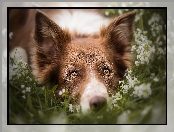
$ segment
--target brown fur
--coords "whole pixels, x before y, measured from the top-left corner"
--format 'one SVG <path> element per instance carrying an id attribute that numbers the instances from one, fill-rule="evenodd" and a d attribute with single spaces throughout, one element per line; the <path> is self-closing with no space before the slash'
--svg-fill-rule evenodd
<path id="1" fill-rule="evenodd" d="M 68 31 L 68 29 L 64 29 L 64 30 L 60 27 L 45 14 L 37 10 L 35 18 L 35 29 L 33 35 L 34 39 L 30 41 L 34 44 L 32 53 L 31 57 L 31 65 L 33 73 L 40 83 L 44 83 L 49 82 L 53 85 L 58 84 L 58 88 L 56 91 L 56 96 L 60 89 L 64 88 L 69 90 L 71 96 L 81 96 L 84 90 L 84 86 L 89 80 L 89 76 L 90 68 L 92 68 L 96 75 L 98 80 L 104 84 L 107 88 L 108 93 L 111 94 L 115 91 L 114 87 L 123 76 L 125 72 L 126 68 L 130 67 L 132 58 L 131 51 L 131 40 L 133 36 L 133 23 L 135 15 L 135 12 L 131 12 L 118 17 L 112 20 L 109 25 L 105 27 L 103 26 L 99 32 L 94 34 L 88 35 L 84 34 L 80 35 L 74 32 L 73 34 Z M 102 72 L 106 69 L 109 70 L 109 74 L 107 76 Z"/>
<path id="2" fill-rule="evenodd" d="M 42 12 L 37 12 L 36 16 L 36 20 L 35 37 L 37 49 L 32 57 L 33 61 L 32 66 L 34 70 L 34 75 L 38 78 L 41 83 L 46 83 L 44 82 L 50 81 L 54 84 L 58 83 L 59 87 L 58 91 L 63 88 L 68 89 L 71 95 L 77 94 L 81 94 L 79 96 L 83 93 L 83 85 L 89 81 L 88 72 L 89 74 L 89 64 L 93 63 L 92 66 L 97 75 L 99 80 L 105 84 L 108 88 L 108 93 L 112 93 L 114 91 L 113 86 L 116 86 L 119 80 L 124 74 L 126 68 L 130 66 L 132 57 L 131 54 L 131 46 L 130 42 L 133 36 L 132 26 L 135 14 L 135 11 L 122 16 L 115 19 L 110 23 L 108 27 L 103 27 L 98 35 L 92 36 L 79 37 L 79 36 L 72 37 L 68 31 L 69 30 L 63 30 L 57 25 L 52 21 L 41 13 Z M 104 76 L 102 72 L 103 68 L 110 68 L 111 76 Z M 73 71 L 77 71 L 77 76 L 73 76 L 71 75 Z"/>

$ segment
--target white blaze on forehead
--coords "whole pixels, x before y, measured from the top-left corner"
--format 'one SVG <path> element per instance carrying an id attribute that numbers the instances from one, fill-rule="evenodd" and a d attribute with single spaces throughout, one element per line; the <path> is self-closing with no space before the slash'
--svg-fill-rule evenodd
<path id="1" fill-rule="evenodd" d="M 89 103 L 91 98 L 96 96 L 100 96 L 105 98 L 108 99 L 108 95 L 107 90 L 103 83 L 99 82 L 96 78 L 94 74 L 93 74 L 91 70 L 90 75 L 91 75 L 89 83 L 85 86 L 85 88 L 84 92 L 81 97 L 80 103 L 82 110 L 82 112 L 86 112 L 90 107 L 90 104 Z"/>

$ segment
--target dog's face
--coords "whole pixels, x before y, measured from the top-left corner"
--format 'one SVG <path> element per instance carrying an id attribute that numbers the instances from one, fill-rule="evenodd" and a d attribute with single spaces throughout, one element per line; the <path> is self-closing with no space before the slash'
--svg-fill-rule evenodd
<path id="1" fill-rule="evenodd" d="M 82 107 L 82 110 L 85 110 L 94 105 L 94 103 L 98 103 L 95 101 L 103 101 L 100 103 L 104 103 L 107 99 L 109 94 L 113 93 L 114 87 L 117 83 L 119 77 L 117 73 L 117 69 L 114 63 L 114 61 L 112 57 L 110 57 L 112 53 L 112 51 L 108 51 L 104 45 L 105 45 L 100 38 L 94 38 L 90 37 L 92 38 L 84 38 L 72 40 L 68 45 L 64 54 L 64 56 L 61 64 L 62 64 L 58 78 L 59 82 L 59 84 L 62 84 L 62 88 L 68 89 L 69 93 L 74 97 L 78 97 L 79 98 L 79 102 Z M 100 45 L 102 44 L 103 46 Z"/>
<path id="2" fill-rule="evenodd" d="M 100 109 L 103 105 L 107 103 L 109 96 L 114 92 L 120 78 L 122 78 L 126 69 L 131 65 L 131 46 L 130 42 L 133 36 L 133 32 L 132 28 L 135 15 L 135 12 L 131 12 L 121 16 L 115 19 L 106 27 L 102 27 L 98 34 L 92 35 L 76 35 L 70 34 L 67 29 L 62 29 L 45 15 L 40 12 L 36 12 L 36 27 L 34 35 L 36 46 L 32 59 L 33 62 L 32 65 L 34 75 L 39 79 L 40 83 L 44 83 L 48 81 L 54 85 L 58 84 L 58 88 L 55 92 L 57 97 L 59 97 L 59 91 L 63 89 L 67 90 L 72 98 L 77 98 L 77 103 L 81 105 L 82 111 L 85 111 L 92 107 L 96 110 Z"/>

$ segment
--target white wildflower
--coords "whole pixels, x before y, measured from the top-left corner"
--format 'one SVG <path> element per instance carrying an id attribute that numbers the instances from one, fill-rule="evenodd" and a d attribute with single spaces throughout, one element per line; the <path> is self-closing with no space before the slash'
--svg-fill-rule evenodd
<path id="1" fill-rule="evenodd" d="M 155 47 L 153 45 L 150 49 L 150 54 L 155 52 Z"/>
<path id="2" fill-rule="evenodd" d="M 127 85 L 123 85 L 123 89 L 128 90 L 129 88 L 129 86 Z"/>
<path id="3" fill-rule="evenodd" d="M 135 61 L 135 65 L 138 66 L 139 66 L 139 62 L 137 61 Z"/>
<path id="4" fill-rule="evenodd" d="M 161 16 L 159 14 L 155 13 L 154 13 L 150 19 L 148 21 L 148 25 L 152 25 L 152 24 L 160 21 L 161 20 Z"/>
<path id="5" fill-rule="evenodd" d="M 136 85 L 140 83 L 140 82 L 135 76 L 134 79 L 133 78 L 134 81 L 135 86 Z"/>
<path id="6" fill-rule="evenodd" d="M 69 104 L 69 110 L 70 112 L 74 112 L 72 104 Z"/>
<path id="7" fill-rule="evenodd" d="M 117 103 L 118 100 L 122 99 L 122 94 L 119 93 L 121 92 L 117 92 L 116 94 L 111 96 L 111 103 L 114 107 L 118 106 Z"/>
<path id="8" fill-rule="evenodd" d="M 140 12 L 136 14 L 135 19 L 135 21 L 136 23 L 139 19 L 140 21 L 140 19 L 144 13 L 144 10 L 140 9 L 139 11 Z"/>
<path id="9" fill-rule="evenodd" d="M 30 92 L 31 90 L 31 88 L 30 87 L 26 87 L 26 92 Z"/>
<path id="10" fill-rule="evenodd" d="M 151 84 L 149 83 L 147 84 L 143 84 L 139 86 L 135 86 L 133 93 L 134 95 L 140 97 L 145 98 L 149 97 L 152 93 L 151 88 L 150 89 Z"/>
<path id="11" fill-rule="evenodd" d="M 134 87 L 135 83 L 133 79 L 131 77 L 128 81 L 129 87 Z"/>
<path id="12" fill-rule="evenodd" d="M 43 85 L 42 90 L 45 90 L 45 86 L 44 87 Z"/>
<path id="13" fill-rule="evenodd" d="M 124 89 L 123 90 L 124 95 L 126 93 L 128 93 L 128 90 Z"/>
<path id="14" fill-rule="evenodd" d="M 160 47 L 159 46 L 158 51 L 159 53 L 164 55 L 165 54 L 164 50 Z"/>
<path id="15" fill-rule="evenodd" d="M 29 80 L 32 81 L 32 78 L 29 77 Z"/>
<path id="16" fill-rule="evenodd" d="M 24 99 L 26 99 L 26 96 L 24 95 L 21 97 Z"/>
<path id="17" fill-rule="evenodd" d="M 117 92 L 115 96 L 115 99 L 118 100 L 122 99 L 122 94 L 121 96 L 120 92 Z"/>
<path id="18" fill-rule="evenodd" d="M 123 79 L 122 81 L 119 81 L 119 84 L 124 83 Z"/>
<path id="19" fill-rule="evenodd" d="M 156 82 L 160 81 L 159 80 L 156 76 L 153 80 Z"/>
<path id="20" fill-rule="evenodd" d="M 138 84 L 140 81 L 137 81 L 139 80 L 135 77 L 129 77 L 128 82 L 128 84 L 129 86 L 126 85 L 122 87 L 126 90 L 129 88 L 131 88 Z"/>
<path id="21" fill-rule="evenodd" d="M 64 92 L 65 94 L 65 89 L 63 89 L 59 91 L 59 95 L 61 96 Z"/>
<path id="22" fill-rule="evenodd" d="M 147 31 L 143 31 L 143 34 L 146 35 L 147 33 Z"/>
<path id="23" fill-rule="evenodd" d="M 163 44 L 162 41 L 160 41 L 157 43 L 161 46 Z"/>
<path id="24" fill-rule="evenodd" d="M 131 74 L 132 72 L 132 70 L 128 70 L 128 73 Z"/>
<path id="25" fill-rule="evenodd" d="M 62 92 L 65 93 L 65 89 L 62 89 Z"/>
<path id="26" fill-rule="evenodd" d="M 21 88 L 24 88 L 25 86 L 26 85 L 21 85 Z"/>
<path id="27" fill-rule="evenodd" d="M 139 28 L 137 28 L 138 33 L 142 33 L 141 29 Z"/>
<path id="28" fill-rule="evenodd" d="M 122 10 L 120 8 L 118 11 L 119 15 L 123 14 L 122 13 Z"/>
<path id="29" fill-rule="evenodd" d="M 147 36 L 144 35 L 147 34 L 147 31 L 141 31 L 138 27 L 137 30 L 135 32 L 135 38 L 136 46 L 133 47 L 132 50 L 136 48 L 135 52 L 137 53 L 137 61 L 135 61 L 135 65 L 138 66 L 140 65 L 138 64 L 146 64 L 144 63 L 148 64 L 150 59 L 152 58 L 151 55 L 151 54 L 155 52 L 155 48 L 156 47 L 152 46 L 151 47 L 152 41 L 148 40 Z"/>
<path id="30" fill-rule="evenodd" d="M 61 96 L 63 94 L 62 91 L 58 91 L 60 92 L 57 94 Z"/>
<path id="31" fill-rule="evenodd" d="M 99 116 L 95 117 L 98 119 L 103 119 L 103 115 Z"/>
<path id="32" fill-rule="evenodd" d="M 136 23 L 139 19 L 140 21 L 140 16 L 138 15 L 136 15 L 135 17 L 135 21 Z"/>
<path id="33" fill-rule="evenodd" d="M 117 99 L 116 101 L 115 96 L 112 97 L 112 102 L 111 102 L 114 107 L 117 106 L 118 106 L 117 103 Z"/>
<path id="34" fill-rule="evenodd" d="M 154 37 L 155 37 L 160 34 L 160 33 L 162 30 L 162 26 L 156 23 L 155 23 L 151 25 L 152 35 Z"/>
<path id="35" fill-rule="evenodd" d="M 136 46 L 134 44 L 131 49 L 132 52 L 136 50 Z"/>
<path id="36" fill-rule="evenodd" d="M 26 91 L 24 90 L 22 90 L 23 95 Z"/>
<path id="37" fill-rule="evenodd" d="M 77 112 L 80 112 L 81 106 L 80 105 L 76 105 L 76 107 L 75 107 Z"/>
<path id="38" fill-rule="evenodd" d="M 31 79 L 28 75 L 27 78 L 28 79 L 31 81 L 32 81 L 32 77 Z"/>
<path id="39" fill-rule="evenodd" d="M 109 12 L 107 11 L 105 11 L 105 15 L 108 16 L 109 14 Z"/>
<path id="40" fill-rule="evenodd" d="M 128 74 L 126 77 L 127 80 L 131 79 L 131 76 Z"/>

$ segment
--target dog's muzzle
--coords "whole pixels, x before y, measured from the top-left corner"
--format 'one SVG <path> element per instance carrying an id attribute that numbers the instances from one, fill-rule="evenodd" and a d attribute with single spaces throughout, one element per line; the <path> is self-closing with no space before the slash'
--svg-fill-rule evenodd
<path id="1" fill-rule="evenodd" d="M 92 98 L 91 98 L 89 103 L 90 107 L 91 110 L 96 111 L 98 111 L 101 110 L 105 105 L 106 107 L 107 101 L 104 97 L 100 96 L 96 96 Z"/>
<path id="2" fill-rule="evenodd" d="M 99 81 L 94 77 L 92 77 L 90 82 L 86 85 L 85 89 L 81 97 L 80 103 L 81 109 L 82 107 L 82 112 L 85 112 L 89 110 L 98 111 L 104 107 L 107 103 L 108 97 L 108 93 L 106 88 L 103 83 L 102 83 Z"/>

